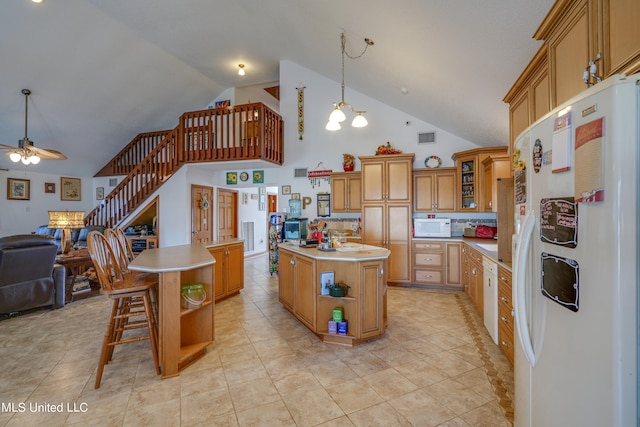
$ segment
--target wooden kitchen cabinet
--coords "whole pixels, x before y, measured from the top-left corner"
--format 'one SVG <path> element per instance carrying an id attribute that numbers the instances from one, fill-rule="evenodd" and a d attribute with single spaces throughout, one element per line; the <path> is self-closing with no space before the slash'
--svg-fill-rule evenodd
<path id="1" fill-rule="evenodd" d="M 279 277 L 279 301 L 288 309 L 304 324 L 312 330 L 315 330 L 316 325 L 315 321 L 316 315 L 316 294 L 318 293 L 315 275 L 315 261 L 312 259 L 280 249 Z"/>
<path id="2" fill-rule="evenodd" d="M 361 208 L 361 174 L 358 172 L 341 172 L 331 174 L 331 209 L 332 213 L 360 212 Z"/>
<path id="3" fill-rule="evenodd" d="M 553 20 L 545 21 L 534 35 L 536 40 L 545 40 L 548 47 L 548 52 L 550 84 L 550 94 L 553 106 L 559 105 L 587 88 L 583 80 L 583 73 L 590 60 L 595 58 L 599 51 L 597 44 L 597 34 L 595 17 L 596 9 L 594 0 L 574 0 L 569 2 L 565 1 L 558 1 L 550 11 L 559 13 Z M 602 72 L 602 64 L 598 63 L 598 70 Z"/>
<path id="4" fill-rule="evenodd" d="M 453 167 L 450 168 L 427 169 L 421 170 L 414 170 L 413 175 L 413 203 L 414 212 L 456 212 L 457 169 Z"/>
<path id="5" fill-rule="evenodd" d="M 608 76 L 615 74 L 633 74 L 640 71 L 640 24 L 640 2 L 636 0 L 601 0 L 602 20 L 604 74 Z"/>
<path id="6" fill-rule="evenodd" d="M 459 290 L 462 289 L 461 274 L 461 244 L 452 242 L 428 240 L 421 240 L 415 239 L 413 242 L 413 261 L 412 265 L 413 279 L 413 284 L 424 285 L 430 287 Z"/>
<path id="7" fill-rule="evenodd" d="M 462 271 L 463 290 L 467 292 L 481 318 L 483 317 L 484 311 L 484 290 L 483 277 L 484 271 L 482 254 L 468 245 L 463 243 L 462 252 Z"/>
<path id="8" fill-rule="evenodd" d="M 395 154 L 393 155 L 383 155 L 358 157 L 361 161 L 362 173 L 362 203 L 376 202 L 399 203 L 411 203 L 413 194 L 412 189 L 412 170 L 414 154 Z"/>
<path id="9" fill-rule="evenodd" d="M 362 242 L 370 245 L 384 247 L 390 250 L 391 254 L 388 261 L 388 281 L 396 283 L 408 283 L 411 279 L 411 235 L 412 213 L 410 204 L 373 204 L 369 203 L 362 206 Z"/>
<path id="10" fill-rule="evenodd" d="M 216 302 L 220 300 L 239 293 L 244 287 L 244 245 L 242 241 L 232 243 L 208 247 L 209 253 L 217 260 L 214 266 L 215 272 L 214 289 Z"/>
<path id="11" fill-rule="evenodd" d="M 452 158 L 456 164 L 458 178 L 457 189 L 457 203 L 459 211 L 474 212 L 483 211 L 484 189 L 482 162 L 488 156 L 493 155 L 506 154 L 509 148 L 506 146 L 499 146 L 497 147 L 488 147 L 475 149 L 454 153 Z"/>
<path id="12" fill-rule="evenodd" d="M 482 162 L 483 166 L 484 174 L 483 180 L 484 184 L 482 207 L 485 212 L 497 212 L 498 202 L 498 194 L 497 179 L 510 178 L 512 167 L 511 156 L 505 154 L 503 155 L 491 155 L 486 157 Z"/>
<path id="13" fill-rule="evenodd" d="M 514 366 L 514 326 L 512 295 L 512 276 L 511 272 L 499 263 L 498 268 L 498 343 L 510 364 Z"/>
<path id="14" fill-rule="evenodd" d="M 616 74 L 633 74 L 640 71 L 640 3 L 636 0 L 557 0 L 548 13 L 533 36 L 537 40 L 542 40 L 544 44 L 521 74 L 504 98 L 504 102 L 510 103 L 510 147 L 518 135 L 547 112 L 589 87 L 583 82 L 583 74 L 586 67 L 600 54 L 602 59 L 595 61 L 597 69 L 596 74 L 603 79 Z"/>
<path id="15" fill-rule="evenodd" d="M 362 243 L 384 247 L 390 250 L 391 254 L 388 261 L 388 269 L 387 280 L 393 283 L 409 283 L 411 279 L 411 239 L 413 182 L 412 175 L 414 154 L 387 155 L 359 157 L 362 169 L 361 175 L 362 201 Z"/>

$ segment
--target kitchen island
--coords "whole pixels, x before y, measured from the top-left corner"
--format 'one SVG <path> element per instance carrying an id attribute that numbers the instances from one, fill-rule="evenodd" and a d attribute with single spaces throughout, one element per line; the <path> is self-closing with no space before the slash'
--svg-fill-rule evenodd
<path id="1" fill-rule="evenodd" d="M 159 274 L 158 303 L 158 349 L 163 378 L 179 375 L 179 371 L 205 354 L 206 347 L 214 341 L 214 295 L 213 288 L 215 260 L 204 245 L 192 244 L 145 250 L 129 264 L 129 270 Z M 181 285 L 195 282 L 203 284 L 206 292 L 206 299 L 199 308 L 181 308 Z"/>
<path id="2" fill-rule="evenodd" d="M 382 336 L 386 325 L 386 266 L 390 251 L 384 248 L 353 243 L 348 243 L 332 252 L 325 252 L 315 248 L 299 247 L 286 242 L 279 246 L 279 300 L 287 310 L 325 342 L 352 346 Z M 333 272 L 333 283 L 343 283 L 349 286 L 347 296 L 337 297 L 326 294 L 326 287 L 323 295 L 322 278 L 330 277 Z M 342 308 L 343 318 L 347 320 L 347 333 L 329 332 L 329 323 L 336 308 Z"/>

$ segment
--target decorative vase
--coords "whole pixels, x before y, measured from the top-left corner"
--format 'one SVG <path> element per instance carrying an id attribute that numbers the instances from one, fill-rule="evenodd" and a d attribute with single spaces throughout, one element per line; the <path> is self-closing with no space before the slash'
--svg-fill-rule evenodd
<path id="1" fill-rule="evenodd" d="M 353 163 L 349 164 L 343 163 L 343 168 L 345 172 L 349 172 L 354 170 L 354 165 Z"/>

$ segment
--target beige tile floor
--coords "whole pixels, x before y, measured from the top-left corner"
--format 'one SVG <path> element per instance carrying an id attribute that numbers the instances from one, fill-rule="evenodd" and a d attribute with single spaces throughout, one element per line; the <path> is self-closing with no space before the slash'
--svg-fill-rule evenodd
<path id="1" fill-rule="evenodd" d="M 74 302 L 60 310 L 36 312 L 0 321 L 0 426 L 28 426 L 45 424 L 52 426 L 318 426 L 511 426 L 513 415 L 511 403 L 513 380 L 507 361 L 493 343 L 465 294 L 390 287 L 388 301 L 389 325 L 383 338 L 351 348 L 323 343 L 282 308 L 277 299 L 277 276 L 268 275 L 266 255 L 246 260 L 245 287 L 241 294 L 215 305 L 215 341 L 206 355 L 183 371 L 179 377 L 162 380 L 155 374 L 148 341 L 116 347 L 113 361 L 106 365 L 101 387 L 94 390 L 95 373 L 108 310 L 107 298 L 100 296 Z"/>

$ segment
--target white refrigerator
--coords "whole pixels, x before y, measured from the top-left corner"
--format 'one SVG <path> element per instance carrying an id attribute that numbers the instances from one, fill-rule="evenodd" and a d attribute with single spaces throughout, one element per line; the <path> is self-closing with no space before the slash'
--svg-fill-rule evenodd
<path id="1" fill-rule="evenodd" d="M 513 297 L 515 320 L 515 425 L 543 427 L 598 426 L 638 426 L 638 394 L 637 373 L 639 260 L 638 237 L 639 223 L 638 214 L 639 148 L 640 74 L 632 76 L 614 76 L 588 89 L 540 119 L 519 136 L 514 145 L 513 159 L 515 172 L 515 222 L 513 274 Z"/>

